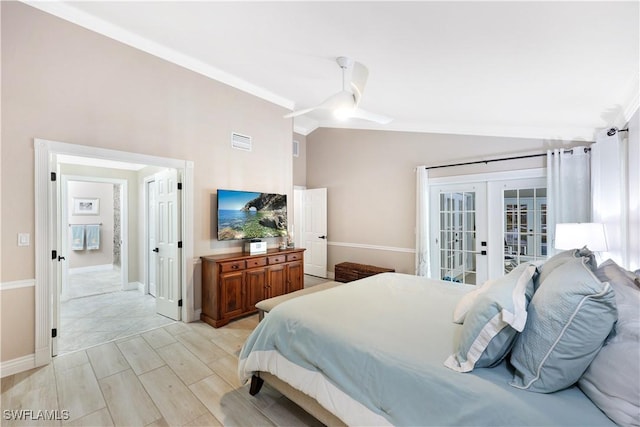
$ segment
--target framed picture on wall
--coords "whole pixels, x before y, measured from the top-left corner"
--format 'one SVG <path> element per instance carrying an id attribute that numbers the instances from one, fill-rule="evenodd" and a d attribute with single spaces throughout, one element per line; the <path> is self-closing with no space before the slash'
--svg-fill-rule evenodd
<path id="1" fill-rule="evenodd" d="M 73 198 L 73 215 L 99 215 L 99 198 Z"/>

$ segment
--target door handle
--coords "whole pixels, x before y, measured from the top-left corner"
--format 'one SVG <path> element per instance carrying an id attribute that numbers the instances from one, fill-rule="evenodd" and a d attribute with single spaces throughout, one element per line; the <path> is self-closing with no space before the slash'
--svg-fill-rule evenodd
<path id="1" fill-rule="evenodd" d="M 58 256 L 57 259 L 58 261 L 65 260 L 67 259 L 63 256 Z"/>
<path id="2" fill-rule="evenodd" d="M 158 253 L 159 252 L 159 248 L 155 248 L 151 251 Z"/>
<path id="3" fill-rule="evenodd" d="M 487 250 L 483 250 L 479 251 L 469 252 L 470 254 L 483 255 L 487 255 Z"/>
<path id="4" fill-rule="evenodd" d="M 321 239 L 326 239 L 327 238 L 326 235 L 323 235 L 318 237 Z"/>

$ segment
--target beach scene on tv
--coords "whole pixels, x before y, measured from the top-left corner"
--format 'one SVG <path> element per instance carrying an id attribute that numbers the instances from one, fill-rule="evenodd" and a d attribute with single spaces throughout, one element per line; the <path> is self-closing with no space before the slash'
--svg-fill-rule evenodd
<path id="1" fill-rule="evenodd" d="M 275 237 L 287 236 L 287 216 L 286 195 L 265 193 L 224 190 L 218 190 L 218 240 L 230 240 Z"/>

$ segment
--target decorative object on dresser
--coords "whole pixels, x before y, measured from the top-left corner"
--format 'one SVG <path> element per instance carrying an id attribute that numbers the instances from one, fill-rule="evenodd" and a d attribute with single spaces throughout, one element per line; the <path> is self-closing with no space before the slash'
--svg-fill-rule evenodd
<path id="1" fill-rule="evenodd" d="M 256 312 L 255 304 L 263 300 L 299 290 L 303 288 L 304 274 L 304 248 L 283 250 L 275 249 L 269 249 L 266 254 L 258 255 L 251 255 L 245 252 L 241 253 L 206 256 L 201 257 L 202 263 L 202 307 L 201 320 L 215 327 L 223 326 L 232 320 Z"/>
<path id="2" fill-rule="evenodd" d="M 380 267 L 369 265 L 348 262 L 344 262 L 335 265 L 335 281 L 340 282 L 348 282 L 360 279 L 384 272 L 395 272 L 395 269 Z"/>

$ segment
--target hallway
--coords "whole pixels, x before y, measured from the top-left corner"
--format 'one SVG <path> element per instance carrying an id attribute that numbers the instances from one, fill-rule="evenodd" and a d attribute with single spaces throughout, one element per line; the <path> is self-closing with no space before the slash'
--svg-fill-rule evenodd
<path id="1" fill-rule="evenodd" d="M 173 320 L 156 313 L 155 298 L 150 295 L 143 295 L 139 290 L 120 291 L 119 272 L 107 271 L 69 275 L 68 288 L 61 296 L 60 313 L 60 324 L 58 330 L 58 354 L 84 349 L 95 345 L 141 333 L 151 329 L 174 323 Z"/>

